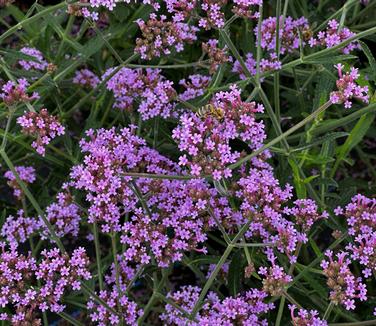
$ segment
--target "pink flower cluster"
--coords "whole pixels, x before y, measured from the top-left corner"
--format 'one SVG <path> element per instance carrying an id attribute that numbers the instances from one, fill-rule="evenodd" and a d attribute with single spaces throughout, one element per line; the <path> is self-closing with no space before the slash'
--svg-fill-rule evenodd
<path id="1" fill-rule="evenodd" d="M 40 155 L 45 156 L 45 146 L 49 144 L 55 137 L 63 135 L 65 133 L 65 129 L 58 120 L 55 116 L 51 116 L 48 112 L 46 108 L 42 108 L 39 113 L 35 112 L 25 112 L 25 114 L 17 119 L 17 123 L 22 127 L 22 132 L 27 135 L 30 135 L 37 138 L 32 144 L 32 146 Z"/>
<path id="2" fill-rule="evenodd" d="M 343 209 L 339 207 L 335 210 L 336 215 L 344 215 L 346 219 L 349 229 L 349 234 L 354 238 L 354 242 L 350 243 L 346 248 L 350 253 L 352 259 L 359 262 L 363 267 L 362 271 L 365 277 L 370 277 L 376 270 L 376 199 L 371 199 L 359 194 L 352 198 L 351 202 Z"/>
<path id="3" fill-rule="evenodd" d="M 47 62 L 44 58 L 42 52 L 34 48 L 26 47 L 20 48 L 20 52 L 29 56 L 33 58 L 34 59 L 26 60 L 19 60 L 18 63 L 23 69 L 27 71 L 32 70 L 37 70 L 44 71 L 48 67 L 48 63 Z"/>
<path id="4" fill-rule="evenodd" d="M 334 104 L 340 104 L 344 103 L 345 108 L 351 108 L 353 103 L 352 102 L 353 99 L 357 99 L 365 103 L 369 102 L 368 90 L 368 86 L 363 87 L 358 85 L 356 81 L 360 76 L 357 68 L 352 67 L 350 71 L 343 74 L 343 69 L 344 67 L 341 63 L 335 66 L 338 71 L 339 78 L 336 82 L 337 88 L 339 90 L 330 93 L 330 101 Z"/>
<path id="5" fill-rule="evenodd" d="M 280 30 L 279 28 L 280 51 L 281 54 L 286 54 L 291 53 L 298 49 L 300 41 L 299 37 L 299 33 L 302 33 L 303 35 L 310 30 L 307 19 L 305 17 L 301 17 L 295 20 L 291 17 L 285 17 L 284 20 L 282 16 L 279 18 L 279 22 Z M 276 51 L 276 25 L 277 21 L 276 17 L 270 17 L 263 20 L 261 27 L 261 47 L 266 50 L 272 53 Z M 256 26 L 255 31 L 255 35 L 257 39 L 258 36 L 258 31 Z M 283 23 L 283 29 L 281 27 Z"/>
<path id="6" fill-rule="evenodd" d="M 41 253 L 42 259 L 38 264 L 33 257 L 21 255 L 13 248 L 7 250 L 5 244 L 1 244 L 0 267 L 0 306 L 14 309 L 15 313 L 1 313 L 1 320 L 9 320 L 15 325 L 21 325 L 21 322 L 32 324 L 38 320 L 38 315 L 40 311 L 62 312 L 65 307 L 61 302 L 61 298 L 65 292 L 73 290 L 80 290 L 80 281 L 90 279 L 91 275 L 88 269 L 89 263 L 88 258 L 83 248 L 75 249 L 70 257 L 66 254 L 61 254 L 58 249 L 45 250 Z M 37 286 L 36 280 L 39 280 L 41 286 Z"/>
<path id="7" fill-rule="evenodd" d="M 191 43 L 197 40 L 196 33 L 199 30 L 195 27 L 182 22 L 169 21 L 165 15 L 160 15 L 159 20 L 156 14 L 151 14 L 147 23 L 140 19 L 136 21 L 142 33 L 142 37 L 136 39 L 136 43 L 135 52 L 140 54 L 142 59 L 150 60 L 152 58 L 170 54 L 173 49 L 178 52 L 181 52 L 184 48 L 184 43 Z"/>
<path id="8" fill-rule="evenodd" d="M 206 89 L 209 85 L 211 79 L 210 77 L 198 74 L 194 74 L 196 75 L 191 75 L 186 79 L 184 79 L 180 80 L 179 84 L 183 86 L 185 89 L 184 93 L 179 94 L 179 98 L 185 101 L 196 98 L 197 97 L 203 95 Z"/>
<path id="9" fill-rule="evenodd" d="M 264 326 L 268 325 L 267 321 L 260 316 L 266 313 L 275 307 L 272 303 L 265 303 L 265 299 L 268 295 L 262 290 L 252 289 L 234 298 L 228 297 L 222 300 L 213 292 L 209 293 L 196 317 L 196 321 L 191 321 L 178 310 L 169 304 L 166 305 L 164 313 L 160 315 L 160 319 L 167 325 L 185 325 L 194 326 L 217 325 L 257 325 Z M 198 299 L 201 289 L 193 286 L 183 286 L 180 290 L 167 295 L 177 304 L 189 313 L 192 310 Z"/>
<path id="10" fill-rule="evenodd" d="M 355 299 L 359 298 L 362 301 L 368 300 L 366 296 L 367 292 L 366 286 L 362 282 L 362 278 L 356 278 L 349 268 L 350 263 L 350 259 L 346 258 L 348 254 L 345 252 L 339 252 L 334 258 L 332 251 L 328 250 L 325 254 L 329 259 L 321 261 L 321 266 L 327 279 L 327 286 L 331 289 L 329 299 L 336 305 L 340 304 L 345 306 L 347 310 L 355 309 Z"/>
<path id="11" fill-rule="evenodd" d="M 58 237 L 63 237 L 69 234 L 74 237 L 78 237 L 79 228 L 79 224 L 81 219 L 79 207 L 73 202 L 72 196 L 68 191 L 58 193 L 56 197 L 57 201 L 49 205 L 46 209 L 46 218 L 54 228 L 55 232 Z M 42 236 L 47 238 L 48 232 L 46 226 L 42 232 Z"/>
<path id="12" fill-rule="evenodd" d="M 33 92 L 31 96 L 27 94 L 27 88 L 29 84 L 26 79 L 22 78 L 17 80 L 17 82 L 9 81 L 2 86 L 2 90 L 0 93 L 0 97 L 4 102 L 8 106 L 12 106 L 21 102 L 29 102 L 39 98 L 39 94 L 37 92 Z"/>
<path id="13" fill-rule="evenodd" d="M 87 69 L 83 69 L 76 71 L 73 81 L 74 84 L 80 85 L 86 88 L 91 89 L 95 88 L 100 82 L 100 80 L 97 75 L 94 74 L 91 70 Z"/>
<path id="14" fill-rule="evenodd" d="M 296 200 L 292 208 L 287 207 L 288 200 L 292 198 L 292 187 L 287 184 L 285 189 L 280 188 L 279 181 L 273 176 L 273 169 L 264 162 L 261 167 L 254 167 L 241 172 L 241 177 L 237 183 L 235 191 L 235 196 L 241 201 L 240 210 L 244 224 L 246 220 L 251 220 L 250 229 L 245 233 L 246 237 L 251 239 L 260 238 L 262 242 L 275 244 L 278 250 L 286 254 L 289 258 L 291 263 L 296 261 L 294 254 L 298 243 L 305 243 L 308 239 L 306 234 L 310 229 L 314 222 L 320 219 L 327 218 L 328 214 L 325 212 L 319 214 L 317 205 L 313 201 L 308 199 L 302 200 Z M 273 260 L 274 255 L 270 255 L 269 260 Z"/>
<path id="15" fill-rule="evenodd" d="M 99 293 L 99 296 L 114 312 L 109 311 L 108 308 L 98 304 L 92 299 L 87 303 L 87 307 L 89 311 L 90 320 L 98 326 L 117 325 L 119 324 L 121 319 L 125 322 L 126 325 L 133 326 L 137 326 L 137 318 L 142 314 L 142 310 L 137 308 L 136 304 L 128 299 L 125 295 L 119 294 L 115 288 L 111 291 L 106 291 L 104 290 Z M 118 307 L 121 307 L 121 311 L 118 311 Z"/>
<path id="16" fill-rule="evenodd" d="M 137 200 L 131 188 L 128 186 L 131 178 L 121 175 L 126 172 L 141 172 L 161 174 L 176 174 L 176 165 L 153 150 L 147 147 L 145 141 L 135 135 L 136 128 L 133 125 L 128 128 L 123 128 L 118 132 L 113 128 L 109 130 L 102 129 L 96 130 L 88 130 L 86 134 L 89 140 L 82 139 L 80 143 L 82 152 L 85 153 L 84 164 L 73 167 L 71 174 L 71 187 L 88 191 L 86 198 L 90 205 L 88 212 L 90 223 L 99 222 L 102 226 L 103 232 L 117 231 L 121 231 L 121 217 L 124 206 L 130 213 L 136 206 Z"/>
<path id="17" fill-rule="evenodd" d="M 327 29 L 318 33 L 317 38 L 311 37 L 309 41 L 310 46 L 313 47 L 319 45 L 326 46 L 324 47 L 330 48 L 335 46 L 355 35 L 355 33 L 351 32 L 347 27 L 339 28 L 339 24 L 336 20 L 332 19 L 328 23 Z M 341 50 L 343 54 L 348 54 L 352 51 L 360 48 L 359 42 L 352 42 L 347 45 Z"/>
<path id="18" fill-rule="evenodd" d="M 17 213 L 17 217 L 9 216 L 6 219 L 2 227 L 1 232 L 1 236 L 5 238 L 12 247 L 16 247 L 20 244 L 24 243 L 28 240 L 30 236 L 40 229 L 41 223 L 37 219 L 28 217 L 24 217 L 24 211 L 20 209 Z"/>
<path id="19" fill-rule="evenodd" d="M 274 70 L 278 70 L 281 69 L 282 65 L 281 61 L 277 60 L 277 57 L 274 52 L 269 54 L 269 59 L 263 58 L 260 61 L 260 71 L 261 73 Z M 257 62 L 254 58 L 252 53 L 247 53 L 245 61 L 245 64 L 248 70 L 252 76 L 255 76 L 257 72 Z M 238 73 L 241 79 L 246 79 L 246 76 L 242 66 L 240 64 L 238 60 L 236 60 L 233 66 L 233 67 L 232 71 Z"/>
<path id="20" fill-rule="evenodd" d="M 226 5 L 227 1 L 228 0 L 203 0 L 201 5 L 201 9 L 205 12 L 206 16 L 206 17 L 200 19 L 199 22 L 199 27 L 203 28 L 207 30 L 211 29 L 212 28 L 217 28 L 219 29 L 224 27 L 225 21 L 225 16 L 221 9 Z"/>
<path id="21" fill-rule="evenodd" d="M 262 6 L 263 2 L 262 0 L 233 0 L 234 6 L 232 10 L 237 16 L 246 18 L 251 19 L 258 19 L 259 17 L 258 7 Z"/>
<path id="22" fill-rule="evenodd" d="M 295 224 L 300 226 L 303 232 L 310 230 L 314 223 L 319 220 L 324 218 L 326 220 L 329 216 L 328 212 L 324 212 L 320 214 L 316 202 L 311 199 L 300 199 L 295 201 L 294 202 L 294 207 L 290 208 L 285 208 L 284 211 L 287 215 L 292 216 L 294 219 Z"/>
<path id="23" fill-rule="evenodd" d="M 115 99 L 115 107 L 132 112 L 139 101 L 138 110 L 144 120 L 159 116 L 166 118 L 170 116 L 175 105 L 173 101 L 176 97 L 176 93 L 173 87 L 173 83 L 163 77 L 158 69 L 146 69 L 145 71 L 141 69 L 137 69 L 121 68 L 115 75 L 111 77 L 107 83 L 107 89 L 113 92 Z M 102 78 L 104 78 L 113 72 L 113 67 L 105 73 Z"/>
<path id="24" fill-rule="evenodd" d="M 25 184 L 29 184 L 33 183 L 36 179 L 35 170 L 33 167 L 29 166 L 17 166 L 16 165 L 15 170 L 19 176 L 19 177 Z M 8 179 L 8 185 L 13 189 L 13 193 L 15 197 L 19 200 L 21 200 L 23 196 L 23 192 L 20 186 L 17 181 L 15 176 L 12 171 L 8 170 L 4 175 L 5 178 Z"/>
<path id="25" fill-rule="evenodd" d="M 209 72 L 210 74 L 214 74 L 217 70 L 218 66 L 225 64 L 227 62 L 231 61 L 231 56 L 230 58 L 227 54 L 227 49 L 225 46 L 223 49 L 218 46 L 219 42 L 215 39 L 211 39 L 206 42 L 207 43 L 202 43 L 202 47 L 203 53 L 207 54 L 209 59 L 210 69 L 209 67 Z"/>
<path id="26" fill-rule="evenodd" d="M 240 92 L 236 87 L 232 87 L 230 92 L 220 92 L 216 94 L 212 100 L 212 104 L 215 109 L 215 112 L 206 112 L 202 115 L 198 115 L 194 113 L 183 114 L 180 119 L 180 124 L 173 132 L 173 138 L 178 142 L 179 150 L 187 153 L 180 156 L 179 161 L 179 165 L 189 167 L 192 175 L 196 176 L 207 175 L 212 175 L 215 180 L 219 180 L 223 177 L 229 177 L 233 174 L 227 166 L 237 160 L 241 155 L 238 151 L 231 151 L 230 140 L 237 138 L 249 143 L 250 149 L 256 149 L 260 147 L 265 137 L 264 126 L 262 122 L 256 122 L 255 113 L 263 112 L 263 106 L 254 102 L 248 103 L 242 101 L 240 97 Z"/>
<path id="27" fill-rule="evenodd" d="M 295 305 L 290 305 L 289 307 L 291 314 L 291 318 L 294 326 L 328 326 L 328 323 L 324 320 L 321 319 L 317 316 L 319 315 L 317 311 L 316 310 L 312 310 L 308 311 L 304 309 L 298 309 L 297 315 L 295 315 L 295 310 L 297 309 Z"/>
<path id="28" fill-rule="evenodd" d="M 207 186 L 202 180 L 196 180 L 185 182 L 171 180 L 148 182 L 140 180 L 139 187 L 148 196 L 146 203 L 148 210 L 138 208 L 133 211 L 133 215 L 129 221 L 125 222 L 122 230 L 121 241 L 127 248 L 124 252 L 124 256 L 127 261 L 145 264 L 149 263 L 153 257 L 160 267 L 167 267 L 173 262 L 181 260 L 185 251 L 196 251 L 205 253 L 206 249 L 202 246 L 207 238 L 206 231 L 215 224 L 213 220 L 208 221 L 210 217 L 206 211 L 207 207 L 216 205 L 215 198 L 216 192 L 212 188 L 211 192 Z M 221 220 L 221 216 L 216 218 Z"/>
<path id="29" fill-rule="evenodd" d="M 281 296 L 285 290 L 288 284 L 292 281 L 292 277 L 286 274 L 282 267 L 274 264 L 270 268 L 264 267 L 260 267 L 259 274 L 264 277 L 263 282 L 263 290 L 272 296 Z"/>

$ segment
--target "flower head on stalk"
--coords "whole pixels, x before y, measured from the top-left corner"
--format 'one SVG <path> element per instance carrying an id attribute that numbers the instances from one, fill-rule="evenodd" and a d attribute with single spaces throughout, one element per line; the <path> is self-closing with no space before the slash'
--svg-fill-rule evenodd
<path id="1" fill-rule="evenodd" d="M 334 66 L 338 71 L 339 78 L 336 83 L 338 90 L 330 93 L 330 101 L 334 104 L 340 104 L 344 103 L 345 108 L 351 108 L 353 99 L 357 99 L 365 103 L 369 102 L 368 90 L 368 86 L 363 87 L 357 84 L 356 80 L 360 77 L 360 75 L 357 68 L 352 67 L 350 71 L 343 74 L 343 70 L 344 66 L 342 64 L 338 64 Z"/>

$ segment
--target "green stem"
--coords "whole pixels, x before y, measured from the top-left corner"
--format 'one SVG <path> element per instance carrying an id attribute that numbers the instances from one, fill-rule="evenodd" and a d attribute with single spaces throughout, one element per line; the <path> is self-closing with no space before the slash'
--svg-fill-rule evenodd
<path id="1" fill-rule="evenodd" d="M 38 203 L 25 184 L 20 178 L 13 164 L 4 150 L 0 148 L 0 155 L 3 159 L 15 177 L 17 181 L 22 190 L 33 206 L 37 212 L 37 213 L 42 219 L 46 227 L 48 228 L 51 239 L 55 242 L 62 253 L 67 253 L 59 237 L 55 234 L 54 228 L 46 218 L 43 212 Z"/>
<path id="2" fill-rule="evenodd" d="M 244 234 L 248 229 L 251 222 L 252 221 L 248 221 L 240 230 L 236 235 L 231 242 L 227 247 L 216 266 L 212 273 L 211 273 L 209 278 L 205 284 L 196 303 L 195 304 L 190 315 L 192 320 L 196 315 L 201 306 L 202 303 L 207 293 L 215 279 L 220 270 L 234 247 L 234 246 L 238 241 Z"/>
<path id="3" fill-rule="evenodd" d="M 115 279 L 117 290 L 119 297 L 121 296 L 122 292 L 121 290 L 120 279 L 119 264 L 117 254 L 117 246 L 116 241 L 117 241 L 115 232 L 112 232 L 111 237 L 111 241 L 113 257 L 115 268 Z M 121 311 L 121 307 L 120 300 L 117 300 L 117 307 L 120 314 Z M 124 322 L 122 316 L 121 317 L 120 325 L 123 325 Z"/>
<path id="4" fill-rule="evenodd" d="M 97 269 L 99 285 L 99 289 L 102 291 L 104 288 L 102 272 L 101 260 L 101 256 L 100 247 L 98 229 L 96 221 L 95 223 L 94 221 L 93 226 L 94 239 L 96 256 Z"/>
<path id="5" fill-rule="evenodd" d="M 334 307 L 334 305 L 333 301 L 331 301 L 328 306 L 323 316 L 324 321 L 325 320 L 328 320 L 332 311 Z"/>
<path id="6" fill-rule="evenodd" d="M 309 122 L 314 119 L 322 112 L 323 112 L 331 106 L 331 102 L 329 101 L 328 101 L 304 119 L 292 127 L 269 142 L 259 149 L 241 159 L 235 163 L 229 166 L 230 169 L 235 169 L 242 165 L 244 163 L 250 160 L 254 157 L 255 157 L 264 151 L 282 140 L 283 140 L 288 136 L 305 125 Z"/>

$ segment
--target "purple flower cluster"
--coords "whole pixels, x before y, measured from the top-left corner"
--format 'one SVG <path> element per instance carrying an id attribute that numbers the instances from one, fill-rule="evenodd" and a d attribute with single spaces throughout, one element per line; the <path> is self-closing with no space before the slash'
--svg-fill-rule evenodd
<path id="1" fill-rule="evenodd" d="M 134 210 L 133 215 L 129 221 L 125 222 L 122 230 L 121 241 L 127 248 L 124 252 L 124 256 L 127 261 L 146 264 L 154 257 L 160 267 L 168 267 L 170 263 L 181 260 L 185 251 L 192 251 L 207 252 L 202 246 L 207 237 L 206 232 L 209 228 L 209 218 L 206 210 L 208 205 L 214 205 L 214 201 L 215 191 L 210 191 L 207 185 L 202 180 L 195 180 L 187 182 L 165 180 L 145 183 L 140 182 L 139 186 L 142 191 L 148 194 L 147 205 L 149 211 L 139 208 Z M 215 221 L 211 221 L 212 226 Z"/>
<path id="2" fill-rule="evenodd" d="M 48 112 L 46 108 L 42 108 L 39 113 L 35 112 L 25 112 L 23 116 L 22 116 L 17 119 L 17 123 L 22 127 L 22 132 L 27 135 L 31 135 L 37 139 L 32 143 L 32 146 L 40 155 L 45 156 L 45 146 L 49 144 L 55 137 L 63 135 L 65 133 L 65 129 L 58 120 L 55 116 L 51 116 Z"/>
<path id="3" fill-rule="evenodd" d="M 239 138 L 249 143 L 250 149 L 256 149 L 260 147 L 265 138 L 264 123 L 256 121 L 255 113 L 263 112 L 263 106 L 254 102 L 248 103 L 241 100 L 239 91 L 234 85 L 229 92 L 218 92 L 211 101 L 214 108 L 214 112 L 206 112 L 202 115 L 191 113 L 183 114 L 180 119 L 180 124 L 173 132 L 173 138 L 178 142 L 179 150 L 187 153 L 180 156 L 179 161 L 179 165 L 189 167 L 192 175 L 196 176 L 205 175 L 212 175 L 215 180 L 219 180 L 223 177 L 229 177 L 233 174 L 227 166 L 237 160 L 241 155 L 238 151 L 231 151 L 230 142 L 231 139 Z"/>
<path id="4" fill-rule="evenodd" d="M 151 14 L 148 21 L 145 22 L 140 19 L 136 21 L 141 31 L 142 37 L 136 39 L 136 43 L 135 52 L 140 54 L 142 59 L 146 59 L 149 60 L 155 57 L 159 57 L 163 55 L 169 55 L 173 49 L 177 52 L 181 52 L 184 48 L 184 43 L 191 43 L 197 40 L 196 33 L 199 30 L 195 27 L 182 22 L 169 21 L 165 15 L 160 15 L 159 20 L 156 14 Z"/>
<path id="5" fill-rule="evenodd" d="M 237 16 L 246 18 L 251 19 L 258 19 L 259 17 L 258 7 L 262 6 L 262 0 L 233 0 L 234 6 L 232 10 Z"/>
<path id="6" fill-rule="evenodd" d="M 207 296 L 200 311 L 196 317 L 196 321 L 190 321 L 178 310 L 169 304 L 166 305 L 164 313 L 160 315 L 160 319 L 164 322 L 164 325 L 186 325 L 193 326 L 216 325 L 245 325 L 249 326 L 254 325 L 264 326 L 268 325 L 267 321 L 260 316 L 274 308 L 274 304 L 263 302 L 268 295 L 262 290 L 252 289 L 234 298 L 228 297 L 222 300 L 212 291 Z M 201 289 L 197 287 L 189 286 L 183 286 L 180 290 L 168 295 L 174 302 L 188 312 L 192 310 L 199 296 Z"/>
<path id="7" fill-rule="evenodd" d="M 330 48 L 335 46 L 355 35 L 355 33 L 351 32 L 347 27 L 340 28 L 339 24 L 336 20 L 332 19 L 328 23 L 327 29 L 318 33 L 317 38 L 311 37 L 309 41 L 310 46 L 312 47 L 320 45 Z M 359 42 L 352 42 L 347 45 L 341 50 L 343 54 L 348 54 L 352 51 L 360 48 Z"/>
<path id="8" fill-rule="evenodd" d="M 357 99 L 365 103 L 369 102 L 368 90 L 368 86 L 363 87 L 358 85 L 356 81 L 360 76 L 357 68 L 352 67 L 350 71 L 343 74 L 343 69 L 344 67 L 341 63 L 335 66 L 338 71 L 339 78 L 336 82 L 337 88 L 339 90 L 330 93 L 330 101 L 334 104 L 340 104 L 344 103 L 345 108 L 352 108 L 352 99 Z"/>
<path id="9" fill-rule="evenodd" d="M 285 17 L 284 20 L 282 15 L 279 19 L 279 25 L 284 27 L 279 29 L 280 51 L 281 54 L 286 54 L 291 53 L 298 49 L 300 41 L 299 37 L 299 33 L 302 33 L 304 36 L 310 29 L 307 19 L 305 17 L 301 17 L 295 20 L 291 17 Z M 276 51 L 276 25 L 277 21 L 276 17 L 270 17 L 263 20 L 261 27 L 261 47 L 266 50 L 272 53 Z M 256 26 L 255 31 L 256 39 L 258 35 Z"/>
<path id="10" fill-rule="evenodd" d="M 136 206 L 137 200 L 132 189 L 128 186 L 131 179 L 122 175 L 127 172 L 141 172 L 161 174 L 175 174 L 176 165 L 145 145 L 145 141 L 134 134 L 136 129 L 133 125 L 128 128 L 123 128 L 118 132 L 113 128 L 109 130 L 102 129 L 96 130 L 88 130 L 86 134 L 89 140 L 82 139 L 80 143 L 82 152 L 85 153 L 84 164 L 73 167 L 71 174 L 71 187 L 88 191 L 86 198 L 90 205 L 88 212 L 90 223 L 99 222 L 102 226 L 103 232 L 117 231 L 121 231 L 121 217 L 124 206 L 130 213 Z"/>
<path id="11" fill-rule="evenodd" d="M 294 202 L 294 206 L 291 208 L 285 208 L 284 211 L 287 215 L 292 216 L 294 219 L 295 224 L 300 226 L 303 232 L 310 230 L 314 223 L 319 220 L 325 218 L 325 219 L 329 217 L 329 215 L 327 212 L 319 213 L 317 203 L 311 199 L 300 199 L 295 201 Z"/>
<path id="12" fill-rule="evenodd" d="M 201 9 L 205 12 L 206 16 L 206 17 L 200 19 L 199 23 L 199 27 L 203 28 L 207 30 L 211 29 L 212 28 L 217 28 L 219 29 L 224 27 L 225 21 L 225 17 L 224 12 L 221 11 L 222 7 L 226 5 L 227 1 L 228 0 L 203 0 L 201 5 Z"/>
<path id="13" fill-rule="evenodd" d="M 29 84 L 26 79 L 22 78 L 17 80 L 17 82 L 9 81 L 3 85 L 0 93 L 0 97 L 4 102 L 8 106 L 12 106 L 21 102 L 29 102 L 39 98 L 39 94 L 37 92 L 33 92 L 31 96 L 27 94 L 27 88 Z"/>
<path id="14" fill-rule="evenodd" d="M 20 48 L 20 52 L 29 56 L 33 58 L 34 59 L 26 60 L 19 60 L 18 63 L 23 69 L 27 71 L 32 70 L 37 70 L 44 71 L 48 67 L 48 63 L 47 62 L 44 58 L 42 53 L 38 50 L 34 48 L 26 47 Z"/>
<path id="15" fill-rule="evenodd" d="M 80 290 L 80 281 L 90 279 L 91 275 L 88 269 L 89 261 L 84 249 L 82 248 L 75 249 L 70 257 L 66 254 L 61 254 L 58 249 L 45 250 L 41 252 L 42 260 L 38 263 L 32 257 L 19 254 L 15 248 L 7 249 L 5 244 L 1 244 L 0 267 L 0 306 L 12 308 L 16 311 L 10 314 L 6 313 L 1 313 L 1 320 L 9 320 L 15 325 L 21 325 L 21 322 L 32 324 L 38 320 L 38 315 L 39 311 L 45 311 L 60 312 L 64 310 L 65 306 L 60 302 L 64 293 L 71 290 Z M 39 280 L 41 286 L 37 286 L 36 280 Z"/>
<path id="16" fill-rule="evenodd" d="M 278 70 L 281 69 L 282 65 L 281 61 L 277 60 L 277 57 L 274 52 L 269 54 L 269 59 L 263 58 L 260 61 L 260 71 L 261 73 L 274 70 Z M 245 64 L 248 70 L 252 76 L 255 76 L 257 72 L 257 62 L 254 58 L 252 53 L 247 53 L 245 61 Z M 246 76 L 244 71 L 238 60 L 236 60 L 233 66 L 233 67 L 232 71 L 237 73 L 241 79 L 246 79 Z"/>
<path id="17" fill-rule="evenodd" d="M 26 242 L 30 236 L 40 229 L 41 223 L 37 219 L 28 217 L 24 217 L 24 211 L 20 209 L 17 213 L 17 217 L 9 216 L 6 219 L 3 225 L 1 230 L 1 234 L 7 241 L 12 247 L 16 247 L 20 244 Z"/>
<path id="18" fill-rule="evenodd" d="M 16 165 L 15 170 L 19 176 L 19 177 L 25 184 L 29 184 L 33 183 L 36 179 L 35 170 L 33 167 L 29 166 L 17 166 Z M 12 171 L 8 170 L 4 175 L 5 178 L 8 179 L 8 185 L 13 189 L 13 193 L 15 197 L 19 200 L 21 200 L 23 196 L 23 192 L 20 186 L 17 181 L 15 176 Z"/>
<path id="19" fill-rule="evenodd" d="M 137 308 L 136 304 L 128 299 L 125 295 L 119 294 L 115 288 L 111 291 L 106 291 L 104 290 L 99 293 L 99 297 L 112 309 L 117 313 L 110 312 L 108 308 L 98 304 L 92 299 L 87 303 L 87 307 L 89 311 L 90 320 L 98 326 L 117 325 L 119 324 L 121 319 L 125 322 L 126 325 L 133 326 L 137 326 L 137 318 L 142 314 L 142 310 Z M 118 311 L 118 307 L 121 307 L 121 311 Z"/>
<path id="20" fill-rule="evenodd" d="M 345 252 L 339 252 L 334 258 L 332 251 L 328 250 L 325 254 L 329 259 L 321 261 L 321 266 L 327 279 L 327 286 L 331 289 L 329 299 L 336 305 L 340 304 L 345 306 L 347 310 L 355 309 L 355 299 L 359 298 L 362 301 L 368 300 L 366 296 L 367 292 L 366 286 L 362 282 L 362 278 L 356 278 L 349 268 L 351 262 L 350 259 L 346 258 L 348 254 Z"/>
<path id="21" fill-rule="evenodd" d="M 203 53 L 207 54 L 209 59 L 210 69 L 209 67 L 209 72 L 210 74 L 214 74 L 216 72 L 219 65 L 222 65 L 227 62 L 231 61 L 231 57 L 228 56 L 226 52 L 227 52 L 227 48 L 226 47 L 222 49 L 218 47 L 219 42 L 215 39 L 210 39 L 207 43 L 202 43 L 202 47 Z"/>
<path id="22" fill-rule="evenodd" d="M 176 93 L 173 87 L 173 83 L 163 77 L 158 69 L 146 69 L 145 71 L 141 69 L 134 69 L 122 68 L 113 76 L 107 81 L 107 89 L 113 92 L 115 99 L 115 107 L 123 110 L 132 111 L 139 101 L 138 110 L 144 120 L 159 116 L 166 118 L 170 116 L 175 105 L 173 101 L 176 97 Z M 114 71 L 112 67 L 102 76 L 105 78 Z"/>
<path id="23" fill-rule="evenodd" d="M 54 228 L 55 232 L 58 237 L 63 237 L 69 234 L 73 236 L 73 237 L 77 237 L 79 230 L 79 224 L 81 219 L 79 207 L 74 203 L 72 196 L 68 191 L 58 193 L 56 197 L 57 201 L 49 205 L 46 209 L 46 218 Z M 45 227 L 41 234 L 46 238 L 48 234 L 48 229 Z"/>
<path id="24" fill-rule="evenodd" d="M 282 267 L 274 264 L 270 268 L 264 267 L 260 267 L 259 274 L 264 277 L 263 282 L 263 290 L 272 296 L 281 296 L 288 284 L 292 281 L 292 277 L 286 274 Z"/>
<path id="25" fill-rule="evenodd" d="M 359 194 L 352 198 L 351 202 L 343 209 L 339 207 L 335 210 L 336 215 L 345 215 L 349 229 L 349 234 L 354 237 L 354 242 L 350 243 L 346 248 L 350 253 L 352 259 L 359 262 L 363 267 L 362 271 L 365 277 L 370 277 L 376 270 L 376 199 L 371 199 Z"/>
<path id="26" fill-rule="evenodd" d="M 73 81 L 74 84 L 80 85 L 86 88 L 91 89 L 95 88 L 100 82 L 100 80 L 97 75 L 94 74 L 91 70 L 87 69 L 83 69 L 76 71 L 75 75 L 72 81 Z"/>
<path id="27" fill-rule="evenodd" d="M 328 323 L 324 320 L 321 319 L 317 316 L 319 315 L 317 311 L 316 310 L 312 310 L 308 311 L 304 309 L 298 309 L 297 316 L 295 314 L 295 310 L 297 309 L 295 305 L 290 305 L 291 318 L 294 326 L 328 326 Z"/>
<path id="28" fill-rule="evenodd" d="M 184 93 L 179 94 L 179 98 L 185 101 L 196 98 L 197 97 L 203 95 L 211 80 L 211 78 L 210 77 L 198 74 L 194 74 L 196 75 L 191 75 L 186 79 L 184 79 L 180 80 L 179 84 L 183 86 L 185 89 Z"/>
<path id="29" fill-rule="evenodd" d="M 57 248 L 49 250 L 43 250 L 41 254 L 43 258 L 39 264 L 35 274 L 36 278 L 42 282 L 43 284 L 39 291 L 38 297 L 42 302 L 39 307 L 42 311 L 49 310 L 53 312 L 61 312 L 65 307 L 63 304 L 59 303 L 63 295 L 68 289 L 76 291 L 81 289 L 81 281 L 90 279 L 91 275 L 88 269 L 89 265 L 89 261 L 84 248 L 80 247 L 75 249 L 70 257 L 66 254 L 61 254 Z"/>

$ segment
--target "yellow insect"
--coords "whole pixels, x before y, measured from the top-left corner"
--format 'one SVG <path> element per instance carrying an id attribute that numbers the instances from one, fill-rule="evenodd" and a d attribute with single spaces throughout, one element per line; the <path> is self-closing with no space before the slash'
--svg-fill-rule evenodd
<path id="1" fill-rule="evenodd" d="M 216 107 L 212 104 L 208 104 L 198 109 L 196 115 L 201 118 L 206 118 L 210 116 L 214 117 L 215 118 L 220 121 L 222 121 L 224 118 L 224 111 L 222 108 Z"/>
<path id="2" fill-rule="evenodd" d="M 307 40 L 311 39 L 311 38 L 313 35 L 313 31 L 308 27 L 309 28 L 305 28 L 302 32 L 303 40 L 307 41 Z"/>

